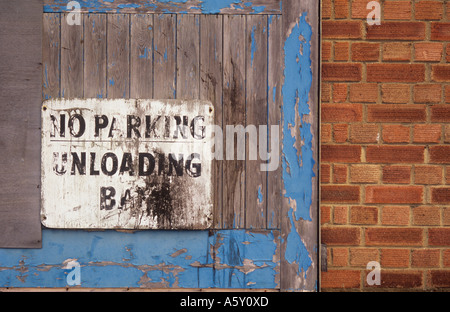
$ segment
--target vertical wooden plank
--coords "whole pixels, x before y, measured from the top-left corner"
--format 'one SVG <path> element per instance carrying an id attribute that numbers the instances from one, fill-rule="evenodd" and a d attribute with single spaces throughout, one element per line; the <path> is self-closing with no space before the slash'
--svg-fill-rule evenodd
<path id="1" fill-rule="evenodd" d="M 154 68 L 154 77 L 153 81 L 154 97 L 156 99 L 174 99 L 176 96 L 176 15 L 168 14 L 154 15 L 154 60 L 153 64 Z"/>
<path id="2" fill-rule="evenodd" d="M 43 69 L 42 81 L 43 91 L 43 99 L 58 98 L 60 95 L 60 73 L 59 69 L 60 61 L 60 13 L 44 13 L 43 18 L 42 59 Z"/>
<path id="3" fill-rule="evenodd" d="M 220 126 L 223 130 L 222 121 L 222 66 L 222 59 L 223 55 L 222 46 L 222 28 L 223 16 L 217 15 L 201 15 L 200 20 L 201 29 L 200 36 L 200 51 L 200 100 L 208 100 L 213 103 L 215 112 L 215 125 Z M 214 228 L 220 228 L 222 224 L 222 195 L 223 187 L 222 180 L 223 160 L 215 160 L 213 165 L 214 167 L 214 179 L 215 183 L 213 225 Z M 223 144 L 223 140 L 219 143 Z"/>
<path id="4" fill-rule="evenodd" d="M 79 25 L 69 25 L 67 22 L 67 17 L 70 13 L 64 13 L 61 17 L 61 97 L 66 98 L 83 98 L 83 44 L 83 24 Z"/>
<path id="5" fill-rule="evenodd" d="M 129 49 L 130 17 L 128 14 L 108 14 L 107 17 L 107 98 L 129 98 Z"/>
<path id="6" fill-rule="evenodd" d="M 130 73 L 130 97 L 138 99 L 153 98 L 153 15 L 147 14 L 133 14 L 131 17 L 131 32 Z"/>
<path id="7" fill-rule="evenodd" d="M 0 94 L 2 111 L 0 117 L 0 248 L 41 248 L 40 197 L 40 111 L 42 95 L 42 43 L 43 27 L 42 5 L 40 1 L 17 0 L 19 1 L 0 1 Z M 2 266 L 6 257 L 1 257 Z"/>
<path id="8" fill-rule="evenodd" d="M 260 166 L 262 162 L 259 156 L 260 145 L 259 138 L 262 135 L 259 128 L 260 125 L 267 125 L 267 20 L 267 16 L 248 15 L 246 18 L 247 23 L 246 32 L 247 47 L 246 58 L 246 121 L 247 127 L 254 127 L 255 133 L 248 136 L 247 144 L 246 178 L 246 228 L 261 229 L 266 227 L 267 207 L 267 172 L 261 170 Z M 251 149 L 255 152 L 252 156 Z"/>
<path id="9" fill-rule="evenodd" d="M 223 108 L 224 142 L 234 142 L 236 138 L 229 138 L 226 134 L 226 127 L 240 125 L 245 126 L 245 55 L 246 49 L 245 26 L 245 16 L 233 15 L 225 15 L 223 25 Z M 227 158 L 223 165 L 223 228 L 227 229 L 234 228 L 243 228 L 245 225 L 245 213 L 244 209 L 245 201 L 245 160 L 237 160 L 236 153 L 236 144 L 232 143 L 234 151 L 232 159 Z M 225 153 L 227 153 L 227 148 L 225 143 L 224 148 Z"/>
<path id="10" fill-rule="evenodd" d="M 104 14 L 85 14 L 84 19 L 84 98 L 102 98 L 106 97 L 106 26 L 107 16 Z"/>
<path id="11" fill-rule="evenodd" d="M 274 145 L 271 144 L 273 132 L 269 131 L 268 139 L 269 145 L 269 150 L 280 149 L 281 139 L 281 97 L 282 55 L 282 19 L 281 15 L 270 15 L 268 18 L 268 127 L 275 125 L 279 127 L 278 144 Z M 280 226 L 279 222 L 281 205 L 281 188 L 281 153 L 279 153 L 278 158 L 269 160 L 278 164 L 277 170 L 267 172 L 267 228 L 276 229 Z"/>
<path id="12" fill-rule="evenodd" d="M 283 62 L 282 95 L 283 99 L 282 114 L 283 137 L 282 146 L 283 172 L 282 176 L 283 196 L 281 214 L 281 260 L 280 264 L 281 290 L 286 291 L 313 291 L 319 289 L 318 252 L 319 248 L 318 219 L 318 130 L 319 126 L 318 109 L 319 63 L 319 7 L 320 3 L 314 0 L 296 1 L 283 0 L 283 27 L 282 31 L 283 43 Z"/>
<path id="13" fill-rule="evenodd" d="M 199 39 L 200 19 L 199 15 L 189 15 L 183 14 L 177 16 L 177 99 L 199 99 L 199 47 L 200 43 Z"/>

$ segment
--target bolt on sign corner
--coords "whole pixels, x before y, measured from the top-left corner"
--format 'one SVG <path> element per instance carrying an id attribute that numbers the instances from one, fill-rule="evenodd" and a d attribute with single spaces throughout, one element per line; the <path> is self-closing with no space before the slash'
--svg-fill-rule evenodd
<path id="1" fill-rule="evenodd" d="M 41 218 L 43 225 L 52 228 L 79 229 L 205 229 L 211 227 L 213 206 L 213 184 L 211 150 L 213 144 L 206 129 L 213 125 L 214 113 L 212 104 L 206 101 L 162 100 L 132 100 L 76 99 L 72 100 L 56 99 L 43 102 L 42 110 L 42 150 L 41 169 L 42 173 L 41 208 Z"/>

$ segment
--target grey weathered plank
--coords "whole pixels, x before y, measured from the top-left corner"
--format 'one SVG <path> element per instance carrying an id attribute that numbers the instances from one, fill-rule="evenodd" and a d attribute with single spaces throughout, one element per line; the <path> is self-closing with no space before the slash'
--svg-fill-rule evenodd
<path id="1" fill-rule="evenodd" d="M 129 62 L 130 40 L 129 36 L 130 30 L 130 14 L 109 14 L 107 17 L 107 98 L 129 98 Z"/>
<path id="2" fill-rule="evenodd" d="M 43 15 L 43 31 L 42 44 L 43 50 L 42 54 L 43 72 L 42 81 L 43 79 L 43 99 L 58 98 L 60 95 L 60 73 L 59 69 L 60 61 L 60 13 L 52 14 L 47 14 L 47 13 Z"/>
<path id="3" fill-rule="evenodd" d="M 199 34 L 200 24 L 200 19 L 199 15 L 179 15 L 177 18 L 177 99 L 199 99 L 199 80 L 200 82 L 199 71 L 200 67 L 199 60 L 199 52 L 200 38 Z"/>
<path id="4" fill-rule="evenodd" d="M 83 25 L 68 25 L 67 20 L 68 12 L 61 15 L 61 97 L 68 98 L 83 98 L 83 44 Z"/>
<path id="5" fill-rule="evenodd" d="M 267 125 L 267 16 L 247 16 L 246 37 L 247 42 L 246 63 L 247 72 L 246 81 L 246 123 L 248 127 L 255 127 L 256 132 L 253 139 L 250 134 L 247 141 L 246 182 L 246 228 L 252 228 L 261 229 L 266 227 L 267 207 L 267 172 L 261 170 L 260 145 L 259 139 L 262 135 L 259 129 L 259 125 Z M 254 148 L 255 156 L 250 152 Z"/>
<path id="6" fill-rule="evenodd" d="M 107 16 L 104 14 L 83 14 L 84 28 L 84 98 L 102 98 L 106 97 L 106 28 Z"/>
<path id="7" fill-rule="evenodd" d="M 281 96 L 282 56 L 282 17 L 279 15 L 270 15 L 268 18 L 268 99 L 268 123 L 269 127 L 273 125 L 281 126 Z M 268 171 L 267 176 L 267 228 L 279 228 L 279 222 L 281 203 L 281 168 L 282 170 L 280 152 L 278 159 L 269 161 L 278 163 L 278 168 L 273 171 Z M 280 128 L 278 139 L 279 144 L 273 145 L 269 145 L 269 149 L 276 149 L 280 150 L 281 136 L 281 128 Z M 272 132 L 269 131 L 268 142 L 272 142 Z"/>
<path id="8" fill-rule="evenodd" d="M 0 8 L 0 86 L 0 92 L 2 112 L 0 118 L 0 248 L 41 248 L 41 226 L 39 213 L 40 201 L 40 113 L 42 94 L 42 26 L 43 20 L 41 3 L 37 1 L 18 0 L 20 1 L 0 1 Z"/>
<path id="9" fill-rule="evenodd" d="M 223 126 L 245 125 L 245 55 L 246 49 L 245 26 L 245 16 L 225 15 L 223 25 L 224 30 L 223 43 Z M 245 160 L 237 160 L 235 139 L 226 137 L 226 127 L 224 130 L 224 142 L 229 141 L 233 147 L 234 153 L 232 159 L 227 158 L 223 165 L 223 228 L 243 228 L 245 224 Z M 231 152 L 224 143 L 225 153 L 231 154 Z"/>
<path id="10" fill-rule="evenodd" d="M 80 2 L 81 6 L 80 12 L 91 13 L 170 13 L 221 14 L 281 14 L 281 9 L 280 0 L 259 0 L 247 1 L 249 0 L 234 1 L 230 3 L 212 0 L 199 0 L 171 1 L 143 0 L 139 1 L 135 0 L 131 1 L 127 0 L 118 0 L 112 1 L 100 0 L 95 2 L 93 6 L 90 1 Z M 69 12 L 67 5 L 70 0 L 44 0 L 44 12 L 48 13 L 57 12 Z"/>
<path id="11" fill-rule="evenodd" d="M 305 36 L 298 36 L 291 33 L 295 27 L 306 33 L 310 26 L 312 33 L 310 44 L 311 51 L 310 56 L 312 81 L 308 96 L 308 102 L 310 113 L 302 116 L 296 115 L 294 128 L 295 144 L 296 150 L 300 150 L 302 144 L 310 144 L 306 142 L 302 143 L 299 130 L 310 125 L 311 137 L 311 146 L 306 148 L 311 148 L 312 154 L 312 159 L 308 159 L 302 153 L 301 157 L 303 162 L 314 161 L 314 170 L 315 176 L 309 180 L 297 181 L 305 188 L 311 189 L 311 204 L 309 208 L 309 220 L 296 217 L 296 210 L 304 208 L 301 203 L 294 203 L 289 194 L 283 195 L 280 223 L 282 240 L 281 249 L 281 290 L 288 291 L 314 291 L 318 286 L 318 243 L 318 187 L 317 183 L 318 149 L 318 113 L 319 59 L 319 4 L 316 0 L 294 1 L 283 0 L 283 28 L 282 33 L 284 43 L 289 38 L 306 42 Z M 284 52 L 284 69 L 289 63 L 297 62 L 294 54 L 299 52 L 294 50 L 289 59 Z M 283 103 L 293 102 L 297 98 L 287 98 L 283 91 Z M 304 86 L 308 82 L 298 79 L 298 87 Z M 287 181 L 283 178 L 283 191 L 285 191 Z M 283 86 L 289 82 L 283 77 Z M 306 19 L 299 27 L 301 18 Z M 283 151 L 292 147 L 283 146 Z M 283 137 L 292 134 L 284 132 Z M 306 75 L 308 68 L 303 68 Z M 309 47 L 304 44 L 304 48 Z"/>
<path id="12" fill-rule="evenodd" d="M 176 96 L 176 29 L 176 16 L 167 14 L 154 15 L 154 59 L 153 63 L 154 71 L 154 77 L 153 81 L 154 95 L 154 99 L 174 99 Z"/>
<path id="13" fill-rule="evenodd" d="M 208 100 L 213 103 L 215 112 L 215 124 L 222 128 L 222 86 L 223 72 L 222 59 L 223 55 L 222 44 L 222 35 L 223 17 L 218 15 L 201 15 L 200 20 L 200 40 L 201 44 L 200 49 L 200 100 Z M 220 228 L 222 224 L 222 198 L 223 184 L 222 179 L 223 161 L 219 159 L 214 162 L 214 178 L 215 184 L 214 203 L 214 218 L 213 222 L 214 228 Z M 217 148 L 222 145 L 217 144 L 215 147 Z M 220 150 L 223 156 L 223 150 L 221 147 Z M 223 139 L 220 143 L 223 144 Z"/>
<path id="14" fill-rule="evenodd" d="M 130 63 L 130 98 L 147 99 L 153 97 L 153 15 L 132 14 L 131 17 L 131 40 Z"/>

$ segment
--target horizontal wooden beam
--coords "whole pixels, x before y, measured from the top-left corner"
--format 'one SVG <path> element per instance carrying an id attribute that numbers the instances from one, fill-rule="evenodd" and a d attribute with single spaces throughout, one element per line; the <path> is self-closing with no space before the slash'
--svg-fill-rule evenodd
<path id="1" fill-rule="evenodd" d="M 281 14 L 282 6 L 282 0 L 175 0 L 169 1 L 155 0 L 88 0 L 72 1 L 79 3 L 79 7 L 75 7 L 69 4 L 71 0 L 44 0 L 44 13 L 52 13 L 75 12 L 74 10 L 84 13 L 140 13 L 195 14 L 275 14 L 273 15 Z"/>

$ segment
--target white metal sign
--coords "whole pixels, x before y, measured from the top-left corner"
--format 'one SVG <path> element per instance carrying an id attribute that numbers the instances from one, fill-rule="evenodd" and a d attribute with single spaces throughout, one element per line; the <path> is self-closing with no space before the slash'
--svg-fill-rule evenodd
<path id="1" fill-rule="evenodd" d="M 209 228 L 212 222 L 213 194 L 212 161 L 210 156 L 212 144 L 206 130 L 214 121 L 214 111 L 210 102 L 200 101 L 166 100 L 104 100 L 100 99 L 72 100 L 57 99 L 43 102 L 42 111 L 42 160 L 41 169 L 42 183 L 41 218 L 44 225 L 51 228 L 96 229 L 202 229 Z"/>

